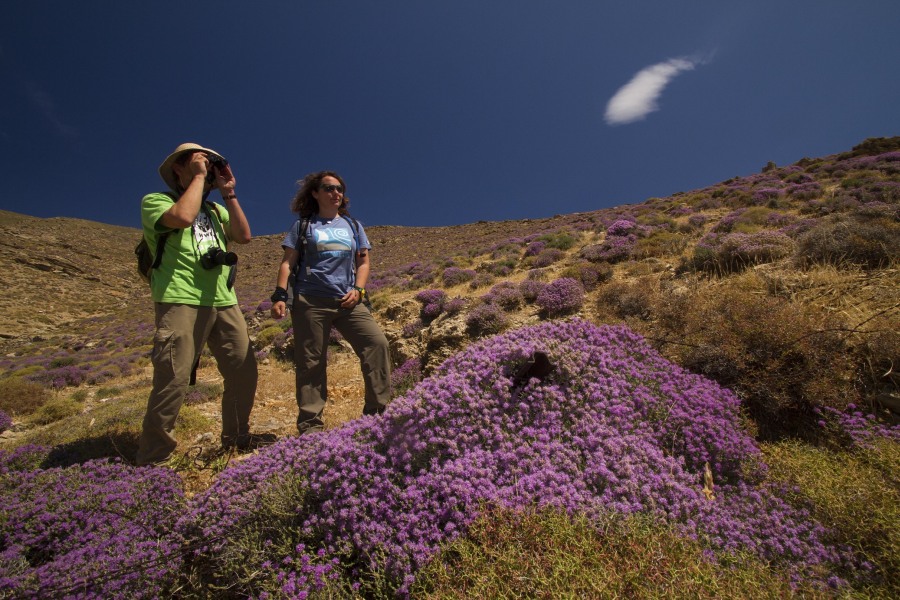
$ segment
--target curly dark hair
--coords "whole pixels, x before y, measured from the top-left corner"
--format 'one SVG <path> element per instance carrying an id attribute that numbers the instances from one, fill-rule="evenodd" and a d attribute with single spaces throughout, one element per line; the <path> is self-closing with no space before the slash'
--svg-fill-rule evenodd
<path id="1" fill-rule="evenodd" d="M 330 176 L 338 180 L 343 188 L 344 192 L 343 199 L 338 211 L 340 215 L 345 216 L 349 215 L 348 204 L 349 206 L 349 199 L 346 194 L 347 187 L 343 179 L 336 172 L 330 171 L 322 171 L 309 174 L 296 183 L 301 187 L 291 202 L 291 208 L 292 212 L 297 213 L 302 217 L 308 217 L 319 212 L 318 203 L 312 193 L 319 188 L 324 177 Z"/>

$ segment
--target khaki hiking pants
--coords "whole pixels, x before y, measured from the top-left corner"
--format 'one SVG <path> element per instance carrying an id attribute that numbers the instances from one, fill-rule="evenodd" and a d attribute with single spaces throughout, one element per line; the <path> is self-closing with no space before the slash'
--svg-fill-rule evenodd
<path id="1" fill-rule="evenodd" d="M 341 308 L 339 299 L 297 294 L 294 299 L 291 314 L 294 336 L 294 347 L 296 386 L 298 409 L 297 429 L 301 433 L 323 429 L 322 415 L 327 399 L 327 350 L 331 328 L 335 327 L 349 343 L 360 360 L 365 389 L 363 414 L 380 414 L 391 400 L 390 376 L 390 353 L 387 339 L 368 309 L 360 303 L 351 309 Z"/>
<path id="2" fill-rule="evenodd" d="M 251 346 L 245 320 L 237 305 L 219 308 L 178 304 L 155 303 L 156 330 L 152 355 L 153 373 L 153 385 L 144 419 L 136 461 L 138 465 L 158 463 L 167 459 L 177 446 L 173 431 L 189 382 L 193 366 L 199 356 L 204 344 L 208 345 L 224 381 L 224 390 L 222 398 L 222 441 L 231 440 L 249 433 L 249 416 L 253 405 L 258 376 L 256 358 Z"/>

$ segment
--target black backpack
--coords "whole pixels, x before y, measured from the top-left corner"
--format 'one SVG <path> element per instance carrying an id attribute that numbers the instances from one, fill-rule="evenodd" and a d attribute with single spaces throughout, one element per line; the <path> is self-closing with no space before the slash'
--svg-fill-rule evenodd
<path id="1" fill-rule="evenodd" d="M 145 238 L 142 236 L 134 251 L 137 259 L 137 269 L 140 276 L 149 284 L 151 276 L 152 270 L 160 265 L 164 248 L 169 232 L 167 232 L 159 235 L 155 254 L 150 251 L 150 247 L 146 242 Z"/>
<path id="2" fill-rule="evenodd" d="M 162 233 L 158 238 L 156 252 L 152 253 L 143 235 L 134 250 L 137 262 L 137 270 L 142 279 L 149 285 L 152 271 L 154 268 L 158 268 L 161 262 L 162 254 L 165 247 L 166 240 L 170 232 Z M 171 192 L 163 192 L 175 201 L 178 200 Z"/>

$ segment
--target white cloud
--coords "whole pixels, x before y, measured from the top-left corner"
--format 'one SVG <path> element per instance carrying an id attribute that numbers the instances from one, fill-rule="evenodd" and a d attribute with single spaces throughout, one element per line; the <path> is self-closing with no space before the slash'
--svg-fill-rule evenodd
<path id="1" fill-rule="evenodd" d="M 658 110 L 657 101 L 662 92 L 674 77 L 685 71 L 692 70 L 703 61 L 683 58 L 675 58 L 645 68 L 640 71 L 625 85 L 617 91 L 609 101 L 606 108 L 605 119 L 609 125 L 621 125 L 644 119 L 650 113 Z"/>

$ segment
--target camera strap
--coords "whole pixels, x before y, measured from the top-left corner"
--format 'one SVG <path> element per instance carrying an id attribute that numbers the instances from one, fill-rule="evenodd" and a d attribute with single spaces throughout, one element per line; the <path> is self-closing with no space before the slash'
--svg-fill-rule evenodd
<path id="1" fill-rule="evenodd" d="M 223 243 L 219 246 L 223 251 L 227 251 L 227 236 L 224 231 L 218 206 L 214 203 L 203 200 L 201 204 L 202 208 L 207 215 L 211 223 L 216 240 L 217 245 L 219 245 L 219 231 L 221 231 Z M 231 265 L 227 281 L 227 287 L 229 290 L 233 288 L 236 277 L 237 264 Z M 212 206 L 212 212 L 215 212 L 217 218 L 213 218 L 208 205 Z"/>

